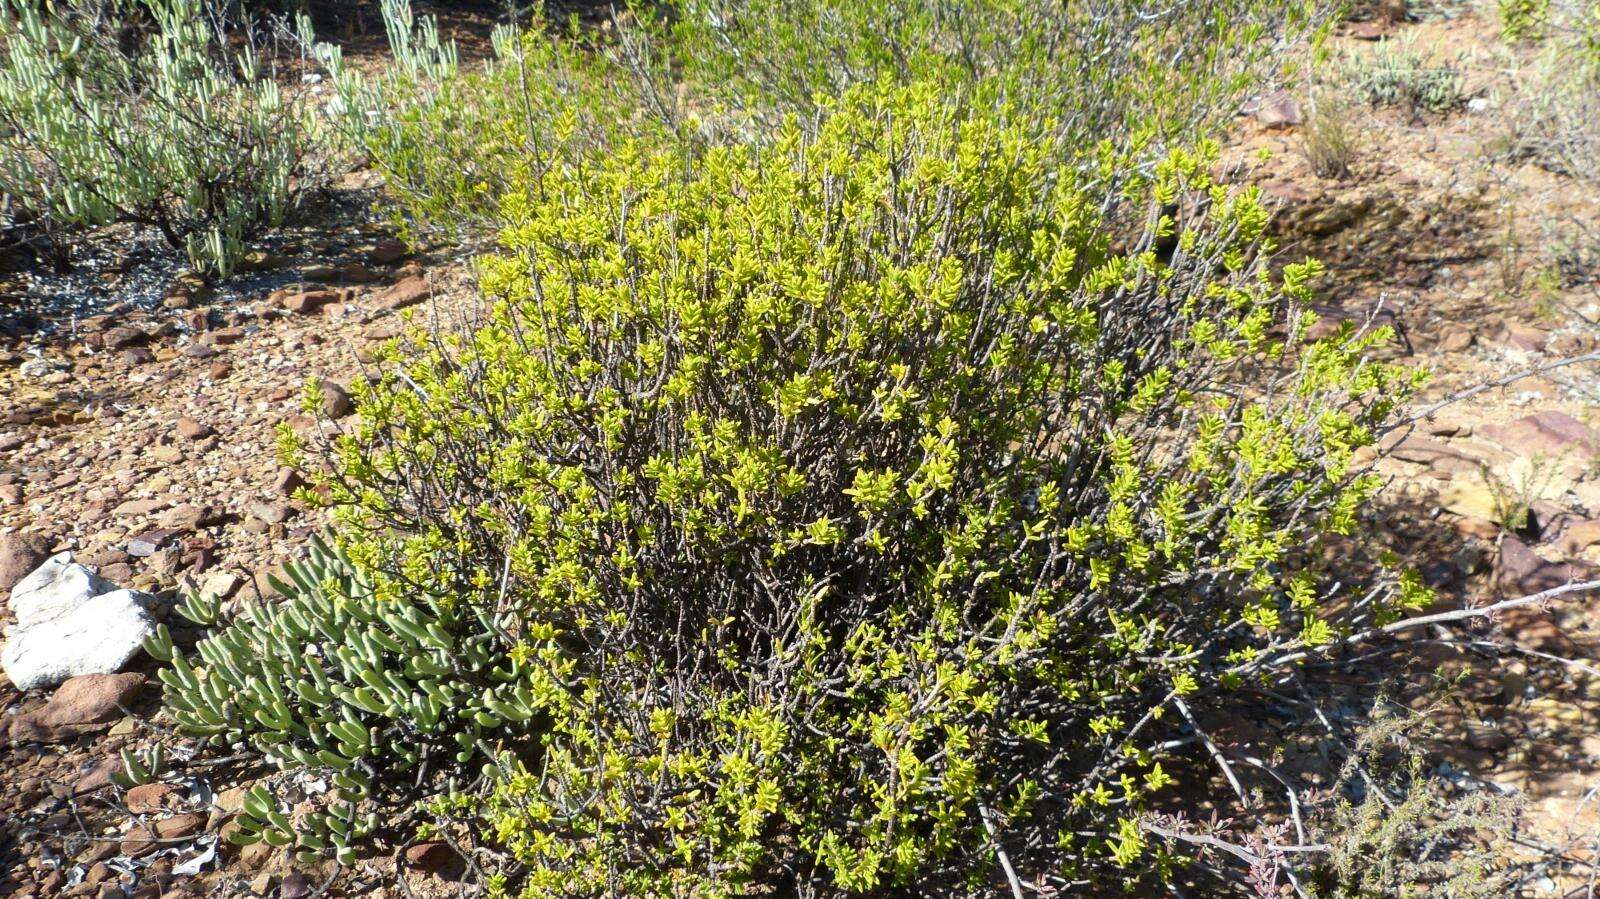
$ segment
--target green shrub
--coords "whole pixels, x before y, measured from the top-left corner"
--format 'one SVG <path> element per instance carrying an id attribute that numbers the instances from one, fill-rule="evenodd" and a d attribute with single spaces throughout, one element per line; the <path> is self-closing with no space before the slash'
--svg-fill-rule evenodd
<path id="1" fill-rule="evenodd" d="M 1141 0 L 1113 3 L 1067 3 L 1016 0 L 678 0 L 670 40 L 692 90 L 770 131 L 791 115 L 814 118 L 819 101 L 883 78 L 967 86 L 978 84 L 1030 113 L 1040 130 L 1053 135 L 1069 153 L 1081 153 L 1108 139 L 1123 148 L 1159 150 L 1210 133 L 1236 113 L 1241 100 L 1281 77 L 1297 57 L 1287 50 L 1331 22 L 1343 4 L 1316 1 L 1200 0 L 1181 3 Z"/>
<path id="2" fill-rule="evenodd" d="M 337 509 L 339 543 L 364 585 L 350 615 L 398 607 L 480 622 L 535 735 L 496 752 L 501 773 L 489 802 L 457 798 L 515 861 L 513 886 L 529 896 L 729 896 L 769 890 L 822 894 L 994 895 L 1008 872 L 1068 892 L 1158 881 L 1191 850 L 1146 832 L 1147 815 L 1188 807 L 1170 791 L 1191 716 L 1229 715 L 1277 652 L 1326 642 L 1345 627 L 1423 600 L 1414 585 L 1352 604 L 1326 601 L 1315 550 L 1350 528 L 1375 483 L 1353 460 L 1412 382 L 1401 370 L 1362 358 L 1375 335 L 1302 343 L 1313 263 L 1269 275 L 1263 252 L 1267 215 L 1253 191 L 1230 193 L 1207 179 L 1215 149 L 1171 155 L 1155 168 L 1143 233 L 1120 242 L 1101 219 L 1120 174 L 1078 175 L 1007 108 L 942 100 L 942 85 L 853 90 L 812 129 L 788 126 L 764 148 L 713 147 L 697 158 L 623 143 L 591 165 L 553 167 L 505 200 L 504 252 L 481 261 L 480 280 L 493 303 L 473 331 L 408 337 L 388 348 L 384 375 L 357 390 L 362 425 L 337 439 L 324 485 Z M 333 713 L 284 701 L 256 739 L 278 747 L 305 717 Z M 293 641 L 254 640 L 240 654 L 275 672 L 301 656 Z M 407 733 L 406 685 L 380 713 Z"/>
<path id="3" fill-rule="evenodd" d="M 337 49 L 323 45 L 318 52 L 339 86 L 346 137 L 386 174 L 395 208 L 414 225 L 464 234 L 492 233 L 499 223 L 497 200 L 508 187 L 577 153 L 602 154 L 618 138 L 695 146 L 769 140 L 785 121 L 816 122 L 819 100 L 880 79 L 938 83 L 979 103 L 1005 102 L 1030 112 L 1037 132 L 1069 157 L 1091 156 L 1103 141 L 1148 163 L 1166 144 L 1208 131 L 1236 112 L 1240 100 L 1288 68 L 1286 47 L 1328 23 L 1337 4 L 1321 1 L 1212 0 L 1174 4 L 1156 0 L 1087 6 L 1030 0 L 757 0 L 683 0 L 659 15 L 645 4 L 611 20 L 604 31 L 583 33 L 575 23 L 563 29 L 538 19 L 522 34 L 497 33 L 494 58 L 479 72 L 463 72 L 431 19 L 413 17 L 407 0 L 384 0 L 390 43 L 401 65 L 381 79 L 364 78 L 340 63 Z"/>
<path id="4" fill-rule="evenodd" d="M 247 239 L 280 222 L 301 188 L 310 133 L 298 107 L 284 97 L 251 48 L 226 50 L 200 0 L 70 0 L 58 4 L 5 0 L 0 19 L 4 58 L 0 71 L 0 189 L 53 229 L 69 229 L 124 222 L 150 227 L 206 273 L 226 275 L 244 252 Z M 150 34 L 142 34 L 133 22 L 151 20 Z"/>
<path id="5" fill-rule="evenodd" d="M 1513 845 L 1522 824 L 1522 797 L 1487 788 L 1450 795 L 1439 779 L 1428 774 L 1424 751 L 1397 729 L 1397 723 L 1418 732 L 1428 729 L 1424 721 L 1397 722 L 1379 712 L 1375 723 L 1360 733 L 1341 775 L 1340 790 L 1328 792 L 1328 808 L 1317 808 L 1313 826 L 1334 843 L 1311 878 L 1313 896 L 1331 899 L 1437 895 L 1460 899 L 1493 899 L 1516 894 L 1517 872 L 1508 861 L 1517 855 Z M 1347 796 L 1361 796 L 1353 803 Z"/>
<path id="6" fill-rule="evenodd" d="M 1302 134 L 1304 154 L 1314 174 L 1324 178 L 1343 179 L 1352 176 L 1352 166 L 1360 151 L 1360 134 L 1354 111 L 1349 104 L 1332 91 L 1322 93 L 1314 98 Z"/>
<path id="7" fill-rule="evenodd" d="M 637 139 L 661 129 L 644 98 L 631 93 L 633 83 L 602 56 L 559 34 L 540 18 L 523 31 L 501 27 L 493 35 L 493 57 L 476 71 L 462 71 L 454 44 L 441 39 L 434 17 L 416 18 L 407 0 L 384 0 L 383 13 L 394 64 L 378 76 L 368 76 L 344 64 L 339 47 L 315 43 L 316 58 L 329 70 L 338 95 L 337 121 L 345 146 L 366 156 L 386 178 L 386 191 L 397 223 L 413 230 L 438 231 L 466 239 L 493 234 L 498 224 L 499 199 L 515 185 L 528 183 L 551 165 L 575 162 L 581 154 L 601 152 L 612 137 L 626 133 Z M 301 26 L 309 44 L 309 27 Z"/>

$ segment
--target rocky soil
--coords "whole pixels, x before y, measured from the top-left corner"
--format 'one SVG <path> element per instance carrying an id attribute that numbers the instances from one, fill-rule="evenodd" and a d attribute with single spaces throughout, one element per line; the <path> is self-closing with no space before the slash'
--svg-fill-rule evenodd
<path id="1" fill-rule="evenodd" d="M 310 234 L 253 258 L 249 278 L 275 287 L 214 294 L 197 282 L 171 278 L 157 303 L 117 300 L 123 280 L 148 290 L 149 271 L 107 272 L 105 291 L 66 305 L 71 314 L 41 322 L 39 312 L 64 305 L 36 294 L 11 308 L 13 326 L 24 315 L 44 326 L 0 350 L 0 595 L 53 554 L 66 553 L 110 584 L 149 593 L 151 615 L 164 619 L 179 590 L 192 589 L 238 601 L 272 594 L 266 578 L 324 522 L 293 497 L 303 478 L 276 462 L 275 429 L 326 427 L 304 408 L 309 384 L 317 411 L 339 423 L 353 412 L 346 385 L 362 375 L 362 356 L 398 331 L 404 315 L 427 315 L 464 293 L 458 269 L 446 261 L 419 258 L 374 227 L 330 235 Z M 164 739 L 152 716 L 160 693 L 153 662 L 140 656 L 118 674 L 75 677 L 58 688 L 24 692 L 0 675 L 0 896 L 305 895 L 325 880 L 252 847 L 239 851 L 216 840 L 242 793 L 238 772 L 190 778 L 118 796 L 109 776 L 124 766 L 118 752 Z M 435 845 L 413 853 L 419 865 L 448 870 Z M 0 610 L 0 627 L 18 637 L 16 602 Z M 179 643 L 196 638 L 170 619 Z"/>
<path id="2" fill-rule="evenodd" d="M 1457 48 L 1474 98 L 1461 112 L 1421 116 L 1397 110 L 1356 110 L 1363 142 L 1349 179 L 1319 179 L 1305 162 L 1303 98 L 1290 94 L 1255 105 L 1226 154 L 1229 169 L 1282 203 L 1278 226 L 1287 257 L 1314 255 L 1329 263 L 1325 328 L 1340 320 L 1394 324 L 1400 337 L 1390 352 L 1435 370 L 1430 399 L 1505 380 L 1386 437 L 1395 451 L 1382 470 L 1392 478 L 1376 520 L 1385 543 L 1418 563 L 1447 606 L 1475 604 L 1592 576 L 1600 567 L 1600 365 L 1580 362 L 1511 381 L 1520 371 L 1600 350 L 1600 269 L 1541 280 L 1534 276 L 1557 264 L 1546 222 L 1586 222 L 1600 236 L 1600 189 L 1492 155 L 1484 144 L 1514 100 L 1487 49 L 1497 42 L 1494 25 L 1469 12 L 1405 22 L 1381 17 L 1345 26 L 1340 46 L 1403 39 Z M 395 334 L 404 314 L 449 310 L 471 293 L 461 265 L 412 253 L 373 226 L 296 233 L 255 257 L 242 284 L 218 293 L 165 271 L 154 289 L 148 268 L 109 261 L 70 303 L 53 302 L 49 279 L 16 280 L 2 297 L 0 337 L 0 596 L 52 555 L 67 552 L 109 584 L 149 594 L 148 614 L 162 619 L 181 588 L 239 600 L 271 594 L 265 578 L 325 522 L 292 497 L 302 478 L 276 462 L 274 429 L 319 427 L 303 406 L 307 396 L 336 422 L 350 420 L 349 386 L 371 346 Z M 154 662 L 136 655 L 119 673 L 75 676 L 59 687 L 25 692 L 0 678 L 0 895 L 125 897 L 451 894 L 461 864 L 445 843 L 401 844 L 345 873 L 219 840 L 247 785 L 271 774 L 223 758 L 183 767 L 183 776 L 125 791 L 112 784 L 121 752 L 164 743 L 178 759 L 190 751 L 155 720 Z M 1483 632 L 1482 653 L 1428 658 L 1466 675 L 1445 702 L 1433 748 L 1438 773 L 1466 788 L 1522 795 L 1530 808 L 1529 852 L 1558 850 L 1566 860 L 1528 884 L 1529 896 L 1583 889 L 1600 844 L 1600 599 L 1508 614 Z M 1418 705 L 1440 696 L 1397 674 L 1396 691 Z M 3 605 L 0 628 L 16 627 L 16 609 Z M 169 621 L 179 642 L 195 638 Z"/>

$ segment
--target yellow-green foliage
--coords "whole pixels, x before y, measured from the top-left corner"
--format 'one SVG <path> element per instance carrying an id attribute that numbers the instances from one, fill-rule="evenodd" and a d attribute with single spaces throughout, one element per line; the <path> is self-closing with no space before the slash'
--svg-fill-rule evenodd
<path id="1" fill-rule="evenodd" d="M 496 34 L 494 59 L 480 71 L 464 72 L 430 18 L 414 18 L 406 0 L 384 0 L 391 45 L 401 65 L 382 79 L 365 79 L 341 64 L 334 47 L 319 48 L 339 87 L 346 137 L 386 173 L 396 209 L 414 224 L 469 232 L 497 224 L 497 201 L 507 186 L 581 154 L 603 155 L 617 138 L 692 146 L 768 141 L 791 117 L 807 128 L 817 120 L 817 104 L 856 86 L 880 81 L 937 83 L 982 105 L 1004 102 L 1031 115 L 1018 119 L 1067 158 L 1087 157 L 1103 141 L 1148 163 L 1169 144 L 1189 141 L 1232 116 L 1240 100 L 1284 72 L 1295 57 L 1284 50 L 1329 23 L 1336 4 L 1321 0 L 1206 0 L 1179 3 L 1157 0 L 1086 4 L 1033 0 L 691 0 L 630 10 L 599 35 L 535 20 L 525 32 Z"/>
<path id="2" fill-rule="evenodd" d="M 1262 655 L 1325 642 L 1348 624 L 1349 605 L 1327 603 L 1310 555 L 1326 535 L 1348 533 L 1376 483 L 1351 461 L 1412 383 L 1402 371 L 1362 358 L 1375 335 L 1301 343 L 1313 263 L 1269 275 L 1260 257 L 1267 214 L 1253 191 L 1231 192 L 1209 181 L 1215 148 L 1167 156 L 1137 203 L 1151 213 L 1141 233 L 1115 236 L 1100 218 L 1121 173 L 1075 174 L 1003 105 L 978 108 L 947 99 L 939 85 L 853 89 L 811 128 L 786 127 L 763 148 L 714 148 L 697 158 L 626 143 L 590 165 L 552 167 L 504 199 L 503 251 L 480 264 L 490 310 L 472 332 L 407 338 L 389 348 L 384 376 L 359 391 L 360 429 L 337 440 L 328 487 L 342 547 L 379 604 L 442 598 L 485 623 L 537 722 L 537 744 L 508 743 L 482 831 L 523 865 L 509 888 L 528 896 L 735 896 L 768 889 L 816 894 L 996 895 L 998 845 L 1023 878 L 1069 892 L 1161 877 L 1177 856 L 1141 828 L 1142 812 L 1177 809 L 1167 744 L 1184 726 L 1174 703 L 1222 712 Z"/>
<path id="3" fill-rule="evenodd" d="M 1544 36 L 1550 14 L 1550 0 L 1499 0 L 1499 13 L 1501 22 L 1502 36 L 1509 41 L 1537 40 Z"/>
<path id="4" fill-rule="evenodd" d="M 852 86 L 887 78 L 959 86 L 980 85 L 1033 114 L 1032 124 L 1072 153 L 1108 138 L 1124 149 L 1163 148 L 1209 132 L 1234 114 L 1241 99 L 1286 72 L 1295 57 L 1285 50 L 1330 23 L 1340 4 L 1309 0 L 1189 0 L 1179 3 L 1151 0 L 1082 3 L 1007 0 L 677 0 L 668 45 L 672 48 L 693 91 L 723 108 L 771 128 L 790 115 L 813 116 L 819 100 L 836 97 Z"/>
<path id="5" fill-rule="evenodd" d="M 347 67 L 336 45 L 316 44 L 317 57 L 329 69 L 338 94 L 339 128 L 346 145 L 365 154 L 386 179 L 386 188 L 401 223 L 412 228 L 447 230 L 461 237 L 484 232 L 496 220 L 499 200 L 513 185 L 527 183 L 551 165 L 573 162 L 575 153 L 601 149 L 612 135 L 625 132 L 639 138 L 660 128 L 640 101 L 626 91 L 626 79 L 603 57 L 559 35 L 541 19 L 523 31 L 500 27 L 493 35 L 493 57 L 483 67 L 463 72 L 453 44 L 440 38 L 434 18 L 416 19 L 406 0 L 385 0 L 383 7 L 395 64 L 374 78 Z"/>

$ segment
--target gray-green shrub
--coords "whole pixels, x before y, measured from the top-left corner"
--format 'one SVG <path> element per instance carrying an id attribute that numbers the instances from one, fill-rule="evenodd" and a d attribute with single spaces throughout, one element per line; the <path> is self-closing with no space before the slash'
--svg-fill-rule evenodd
<path id="1" fill-rule="evenodd" d="M 1543 42 L 1530 59 L 1515 68 L 1516 85 L 1506 105 L 1514 153 L 1558 173 L 1591 181 L 1600 180 L 1600 5 L 1580 0 L 1554 0 L 1547 10 Z"/>
<path id="2" fill-rule="evenodd" d="M 287 98 L 248 43 L 237 49 L 218 34 L 202 0 L 65 0 L 55 3 L 3 0 L 0 19 L 0 189 L 59 236 L 76 229 L 123 221 L 152 228 L 207 274 L 228 275 L 252 237 L 281 222 L 302 188 L 312 131 L 299 106 Z"/>
<path id="3" fill-rule="evenodd" d="M 981 87 L 990 97 L 1026 110 L 1041 133 L 1056 138 L 1067 154 L 1083 153 L 1103 141 L 1159 157 L 1164 148 L 1210 133 L 1234 114 L 1244 96 L 1269 89 L 1298 58 L 1288 49 L 1319 34 L 1341 4 L 1302 0 L 1190 0 L 1089 0 L 1083 3 L 1033 0 L 677 0 L 671 26 L 661 26 L 692 90 L 758 132 L 772 130 L 788 116 L 815 117 L 820 102 L 837 97 L 853 86 L 888 79 Z"/>
<path id="4" fill-rule="evenodd" d="M 1443 113 L 1458 108 L 1466 102 L 1465 77 L 1461 68 L 1453 62 L 1439 60 L 1425 52 L 1406 46 L 1394 46 L 1384 43 L 1371 50 L 1352 55 L 1346 60 L 1342 77 L 1366 100 L 1376 106 L 1396 106 L 1415 112 Z"/>

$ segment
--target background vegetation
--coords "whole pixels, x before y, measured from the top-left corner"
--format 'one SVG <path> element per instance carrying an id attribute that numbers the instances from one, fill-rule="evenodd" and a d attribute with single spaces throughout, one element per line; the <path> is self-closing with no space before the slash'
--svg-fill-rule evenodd
<path id="1" fill-rule="evenodd" d="M 1222 183 L 1213 139 L 1242 103 L 1296 76 L 1285 48 L 1319 40 L 1337 11 L 1324 2 L 1040 2 L 1036 0 L 695 0 L 616 11 L 602 27 L 540 19 L 495 31 L 488 61 L 473 65 L 402 0 L 382 4 L 392 66 L 358 69 L 302 15 L 269 43 L 196 0 L 15 3 L 5 10 L 0 179 L 24 225 L 60 244 L 112 221 L 154 228 L 207 276 L 228 277 L 250 245 L 353 158 L 383 173 L 382 208 L 410 240 L 447 239 L 475 249 L 481 303 L 466 324 L 415 328 L 390 344 L 354 391 L 360 423 L 321 442 L 282 432 L 284 461 L 318 474 L 300 498 L 335 508 L 337 525 L 277 587 L 284 597 L 236 613 L 192 596 L 178 611 L 210 634 L 187 653 L 163 630 L 147 647 L 163 662 L 167 712 L 185 734 L 326 777 L 333 789 L 292 809 L 283 797 L 253 791 L 232 838 L 352 861 L 388 830 L 446 831 L 477 848 L 493 891 L 532 897 L 1110 894 L 1186 886 L 1208 896 L 1287 887 L 1301 895 L 1393 895 L 1444 882 L 1450 895 L 1498 895 L 1502 861 L 1482 850 L 1509 809 L 1495 801 L 1442 802 L 1419 771 L 1404 723 L 1375 706 L 1335 725 L 1320 715 L 1325 659 L 1412 628 L 1433 599 L 1417 575 L 1363 548 L 1362 513 L 1380 485 L 1370 468 L 1424 375 L 1374 358 L 1390 331 L 1346 326 L 1311 339 L 1318 262 L 1278 259 L 1261 195 Z M 1600 65 L 1592 19 L 1557 1 L 1502 6 L 1505 39 L 1547 45 L 1550 107 L 1528 110 L 1516 151 L 1568 171 L 1587 165 L 1584 116 Z M 1319 175 L 1348 178 L 1356 144 L 1344 119 L 1353 101 L 1437 116 L 1469 101 L 1452 62 L 1400 46 L 1342 66 L 1348 96 L 1319 95 L 1306 148 Z M 1322 761 L 1331 792 L 1305 809 L 1274 745 L 1248 758 L 1222 751 L 1211 730 L 1286 705 L 1345 741 L 1347 757 Z"/>

